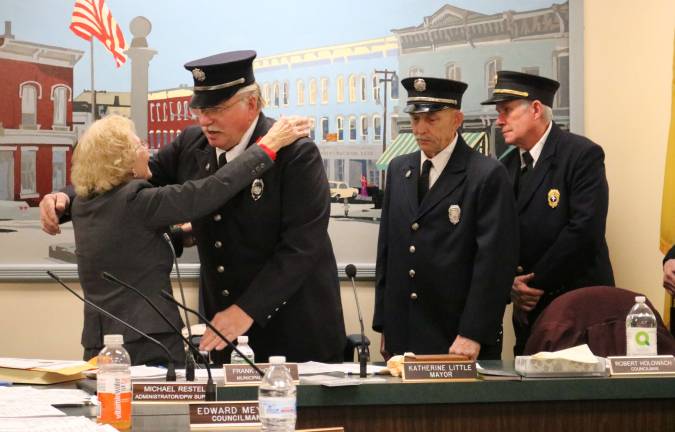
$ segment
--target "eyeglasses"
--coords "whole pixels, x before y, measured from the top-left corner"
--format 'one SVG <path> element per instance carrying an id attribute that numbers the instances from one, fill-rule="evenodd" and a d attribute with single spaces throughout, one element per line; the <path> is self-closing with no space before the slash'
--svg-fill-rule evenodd
<path id="1" fill-rule="evenodd" d="M 236 105 L 243 100 L 245 96 L 238 98 L 234 101 L 230 103 L 226 103 L 212 107 L 206 108 L 190 108 L 191 114 L 195 117 L 203 116 L 212 117 L 219 114 L 224 112 Z"/>

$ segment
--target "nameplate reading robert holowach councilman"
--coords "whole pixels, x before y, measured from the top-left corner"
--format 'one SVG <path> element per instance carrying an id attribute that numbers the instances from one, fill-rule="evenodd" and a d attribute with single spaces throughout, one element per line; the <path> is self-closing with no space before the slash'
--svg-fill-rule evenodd
<path id="1" fill-rule="evenodd" d="M 675 375 L 675 358 L 671 355 L 661 355 L 659 356 L 640 356 L 630 357 L 626 356 L 618 357 L 608 357 L 610 365 L 610 375 L 614 376 L 629 375 Z"/>

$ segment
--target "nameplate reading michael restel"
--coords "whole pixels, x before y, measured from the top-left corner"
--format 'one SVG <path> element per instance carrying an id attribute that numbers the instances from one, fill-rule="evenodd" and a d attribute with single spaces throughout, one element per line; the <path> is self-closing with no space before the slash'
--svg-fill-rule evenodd
<path id="1" fill-rule="evenodd" d="M 204 401 L 206 392 L 206 383 L 176 382 L 133 382 L 132 390 L 133 392 L 133 401 L 138 402 L 175 402 L 198 401 Z"/>

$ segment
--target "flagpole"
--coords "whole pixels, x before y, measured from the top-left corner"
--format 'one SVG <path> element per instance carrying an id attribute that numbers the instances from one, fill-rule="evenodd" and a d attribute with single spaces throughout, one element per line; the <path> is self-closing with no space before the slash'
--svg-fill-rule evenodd
<path id="1" fill-rule="evenodd" d="M 96 120 L 96 93 L 94 83 L 94 43 L 93 38 L 90 38 L 90 68 L 91 80 L 92 102 L 92 122 Z"/>

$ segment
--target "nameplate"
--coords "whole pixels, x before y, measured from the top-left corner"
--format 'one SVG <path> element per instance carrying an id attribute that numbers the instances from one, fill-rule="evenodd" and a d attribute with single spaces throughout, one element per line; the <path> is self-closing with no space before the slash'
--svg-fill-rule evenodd
<path id="1" fill-rule="evenodd" d="M 215 426 L 226 427 L 251 427 L 260 426 L 257 401 L 229 401 L 225 402 L 215 402 L 193 403 L 189 405 L 189 419 L 191 428 L 210 428 Z"/>
<path id="2" fill-rule="evenodd" d="M 403 381 L 409 382 L 428 381 L 452 381 L 473 380 L 477 378 L 476 363 L 471 361 L 404 361 L 403 366 L 402 377 Z"/>
<path id="3" fill-rule="evenodd" d="M 225 385 L 257 385 L 261 383 L 262 378 L 257 371 L 247 364 L 223 364 L 224 378 Z M 296 363 L 286 363 L 285 366 L 289 371 L 294 382 L 298 385 L 299 379 L 298 367 Z M 270 367 L 270 363 L 255 364 L 264 372 Z"/>
<path id="4" fill-rule="evenodd" d="M 133 394 L 133 401 L 138 402 L 174 402 L 201 401 L 205 401 L 206 383 L 178 382 L 133 382 L 132 388 Z"/>
<path id="5" fill-rule="evenodd" d="M 332 427 L 328 428 L 322 428 L 302 429 L 297 429 L 296 432 L 345 432 L 344 428 L 342 427 Z"/>
<path id="6" fill-rule="evenodd" d="M 661 356 L 634 356 L 608 357 L 610 364 L 610 375 L 616 376 L 629 375 L 646 375 L 675 374 L 675 358 L 671 355 L 663 355 Z"/>

